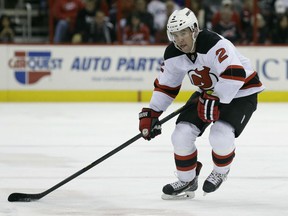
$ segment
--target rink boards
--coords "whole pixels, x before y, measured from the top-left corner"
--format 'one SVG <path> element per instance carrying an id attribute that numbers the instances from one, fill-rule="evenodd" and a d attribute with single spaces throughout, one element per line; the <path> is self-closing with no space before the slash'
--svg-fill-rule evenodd
<path id="1" fill-rule="evenodd" d="M 0 55 L 2 64 L 0 66 L 1 77 L 0 82 L 0 101 L 21 101 L 25 102 L 34 101 L 55 101 L 64 102 L 69 101 L 73 102 L 104 101 L 126 102 L 149 101 L 153 88 L 153 84 L 162 63 L 165 46 L 138 46 L 74 45 L 18 45 L 0 45 Z M 266 90 L 258 96 L 260 101 L 264 101 L 279 102 L 288 101 L 288 69 L 287 46 L 242 46 L 238 47 L 239 51 L 250 59 L 253 66 L 259 74 L 261 81 L 265 84 Z M 188 77 L 186 77 L 176 101 L 184 101 L 192 94 L 195 89 L 190 83 Z"/>

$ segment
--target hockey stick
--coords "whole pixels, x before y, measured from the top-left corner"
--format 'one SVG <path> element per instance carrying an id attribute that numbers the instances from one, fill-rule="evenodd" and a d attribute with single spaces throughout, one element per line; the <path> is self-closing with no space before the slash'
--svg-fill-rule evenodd
<path id="1" fill-rule="evenodd" d="M 141 134 L 140 132 L 139 134 L 135 136 L 121 145 L 106 154 L 90 164 L 62 181 L 52 187 L 41 193 L 32 194 L 22 193 L 13 193 L 9 195 L 8 200 L 10 202 L 24 202 L 37 201 L 58 188 L 72 180 L 98 164 L 102 162 L 113 155 L 126 147 L 136 141 L 143 136 Z M 193 103 L 192 101 L 192 103 L 188 103 L 183 106 L 170 114 L 162 119 L 159 123 L 163 124 L 177 115 L 182 112 L 188 109 Z"/>

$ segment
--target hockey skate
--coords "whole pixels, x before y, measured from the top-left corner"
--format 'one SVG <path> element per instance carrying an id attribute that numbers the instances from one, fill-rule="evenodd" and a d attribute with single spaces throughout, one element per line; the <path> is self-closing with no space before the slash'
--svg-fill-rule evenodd
<path id="1" fill-rule="evenodd" d="M 178 181 L 165 185 L 162 190 L 163 192 L 162 196 L 160 197 L 164 200 L 176 200 L 191 199 L 195 197 L 195 191 L 197 190 L 198 186 L 198 177 L 202 166 L 201 162 L 197 162 L 196 172 L 196 176 L 195 177 L 192 181 L 188 182 Z"/>
<path id="2" fill-rule="evenodd" d="M 208 176 L 203 185 L 204 196 L 208 193 L 210 193 L 216 191 L 220 186 L 227 178 L 229 171 L 227 173 L 223 174 L 221 174 L 213 170 L 209 176 Z"/>

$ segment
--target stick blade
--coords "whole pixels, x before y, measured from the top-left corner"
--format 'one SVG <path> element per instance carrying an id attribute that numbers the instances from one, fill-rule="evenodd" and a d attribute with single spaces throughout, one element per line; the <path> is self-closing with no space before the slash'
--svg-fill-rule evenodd
<path id="1" fill-rule="evenodd" d="M 29 202 L 38 200 L 42 197 L 38 194 L 33 194 L 17 193 L 13 193 L 9 195 L 8 200 L 10 202 Z"/>

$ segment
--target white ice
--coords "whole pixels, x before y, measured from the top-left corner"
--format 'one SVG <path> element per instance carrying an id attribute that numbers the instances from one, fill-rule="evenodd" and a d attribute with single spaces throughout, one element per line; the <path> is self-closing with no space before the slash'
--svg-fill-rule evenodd
<path id="1" fill-rule="evenodd" d="M 288 140 L 287 136 L 288 116 L 288 103 L 259 103 L 258 109 L 255 113 L 241 136 L 236 141 L 237 148 L 234 162 L 227 181 L 214 193 L 203 196 L 202 187 L 203 182 L 212 169 L 211 154 L 207 132 L 197 141 L 198 153 L 198 159 L 204 164 L 199 180 L 199 187 L 193 200 L 177 201 L 165 201 L 161 199 L 162 186 L 177 179 L 174 175 L 175 168 L 170 137 L 174 127 L 176 117 L 164 124 L 162 135 L 149 142 L 141 138 L 76 178 L 37 201 L 33 202 L 7 202 L 8 195 L 15 192 L 28 193 L 39 193 L 45 191 L 119 146 L 138 134 L 138 113 L 146 103 L 0 103 L 0 216 L 75 216 L 100 216 L 104 215 L 137 216 L 149 215 L 182 216 L 284 216 L 288 216 Z M 163 115 L 167 115 L 183 105 L 182 103 L 174 103 Z"/>

